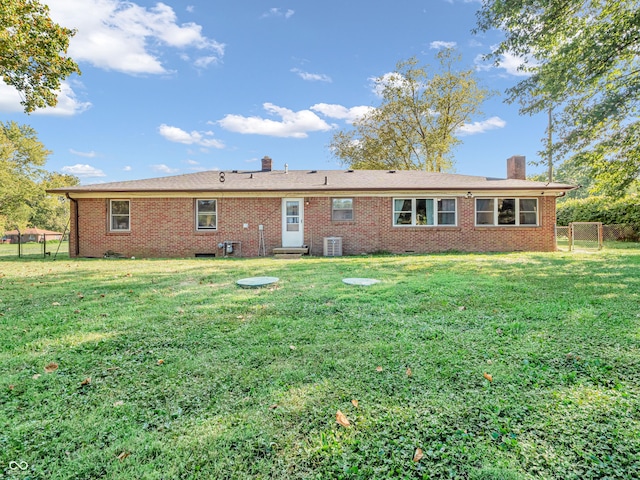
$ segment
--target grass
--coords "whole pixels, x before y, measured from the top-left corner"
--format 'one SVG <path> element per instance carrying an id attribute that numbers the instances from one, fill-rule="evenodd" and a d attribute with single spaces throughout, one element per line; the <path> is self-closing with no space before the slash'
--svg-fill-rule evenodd
<path id="1" fill-rule="evenodd" d="M 0 468 L 6 478 L 53 479 L 368 478 L 567 479 L 640 478 L 640 249 L 637 245 L 594 253 L 453 254 L 301 259 L 297 262 L 263 259 L 117 260 L 12 260 L 0 262 Z M 249 276 L 277 276 L 281 280 L 271 288 L 240 289 L 234 281 Z M 373 277 L 382 281 L 370 287 L 345 286 L 340 280 L 346 277 Z M 350 420 L 349 428 L 335 422 L 338 409 Z M 53 362 L 59 367 L 47 374 L 44 367 Z M 424 457 L 413 461 L 418 448 Z"/>

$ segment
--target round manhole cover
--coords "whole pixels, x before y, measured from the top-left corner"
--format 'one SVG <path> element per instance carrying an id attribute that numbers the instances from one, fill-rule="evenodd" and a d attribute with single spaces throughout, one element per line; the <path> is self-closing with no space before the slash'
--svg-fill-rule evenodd
<path id="1" fill-rule="evenodd" d="M 280 279 L 276 277 L 251 277 L 247 278 L 241 279 L 236 282 L 239 286 L 251 288 L 252 287 L 259 287 L 268 285 L 276 282 Z"/>
<path id="2" fill-rule="evenodd" d="M 369 286 L 380 282 L 379 280 L 370 278 L 346 278 L 342 280 L 345 284 L 351 285 L 364 286 Z"/>

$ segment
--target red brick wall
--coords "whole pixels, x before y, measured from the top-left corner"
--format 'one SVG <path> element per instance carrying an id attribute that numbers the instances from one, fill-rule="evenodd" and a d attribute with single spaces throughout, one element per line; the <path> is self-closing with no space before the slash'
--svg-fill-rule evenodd
<path id="1" fill-rule="evenodd" d="M 224 254 L 217 244 L 227 241 L 241 242 L 241 256 L 258 256 L 259 240 L 258 225 L 264 225 L 266 254 L 271 256 L 273 248 L 281 246 L 281 198 L 218 198 L 218 229 L 214 232 L 197 232 L 195 228 L 195 200 L 190 198 L 131 198 L 130 224 L 132 231 L 125 233 L 108 232 L 108 199 L 78 199 L 79 232 L 75 220 L 75 206 L 72 201 L 72 230 L 70 250 L 73 256 L 76 250 L 76 230 L 79 238 L 79 257 L 101 257 L 108 251 L 113 251 L 128 257 L 192 257 L 199 253 Z M 396 253 L 413 252 L 421 253 L 453 250 L 474 252 L 497 251 L 555 251 L 555 197 L 539 197 L 539 227 L 474 227 L 474 199 L 457 198 L 458 225 L 454 227 L 392 227 L 392 200 L 388 197 L 354 197 L 354 220 L 347 222 L 331 222 L 331 197 L 309 197 L 304 212 L 305 241 L 313 255 L 323 255 L 323 237 L 338 236 L 343 238 L 343 254 L 348 255 L 384 251 Z"/>

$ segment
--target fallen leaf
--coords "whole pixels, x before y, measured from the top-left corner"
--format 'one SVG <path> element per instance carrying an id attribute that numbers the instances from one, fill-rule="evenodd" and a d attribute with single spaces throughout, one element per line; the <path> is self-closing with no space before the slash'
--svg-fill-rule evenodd
<path id="1" fill-rule="evenodd" d="M 292 345 L 291 345 L 288 347 L 292 350 L 296 350 L 296 346 Z"/>
<path id="2" fill-rule="evenodd" d="M 274 409 L 278 408 L 279 405 L 278 404 L 274 404 L 269 407 L 270 410 L 274 410 Z"/>
<path id="3" fill-rule="evenodd" d="M 338 410 L 336 414 L 336 422 L 345 427 L 350 427 L 350 423 L 346 416 L 339 410 Z"/>
<path id="4" fill-rule="evenodd" d="M 122 461 L 130 455 L 130 453 L 125 451 L 122 451 L 117 457 L 119 461 Z"/>
<path id="5" fill-rule="evenodd" d="M 424 455 L 422 449 L 418 448 L 417 448 L 414 454 L 413 460 L 414 462 L 418 462 L 422 459 Z"/>
<path id="6" fill-rule="evenodd" d="M 358 408 L 359 404 L 358 400 L 356 399 L 352 399 L 351 402 L 354 407 Z"/>
<path id="7" fill-rule="evenodd" d="M 88 377 L 82 381 L 80 385 L 83 386 L 89 385 L 91 383 L 91 379 L 92 378 Z"/>
<path id="8" fill-rule="evenodd" d="M 412 375 L 412 371 L 410 367 L 408 367 L 406 371 L 406 375 L 409 377 L 413 376 Z"/>
<path id="9" fill-rule="evenodd" d="M 165 362 L 164 361 L 163 359 L 159 359 L 157 362 L 157 365 L 161 365 Z"/>
<path id="10" fill-rule="evenodd" d="M 121 400 L 114 402 L 113 406 L 116 407 L 118 407 L 124 405 L 124 402 Z"/>
<path id="11" fill-rule="evenodd" d="M 77 294 L 78 299 L 83 299 L 84 297 L 84 295 L 80 293 Z"/>
<path id="12" fill-rule="evenodd" d="M 79 310 L 74 310 L 74 314 L 78 314 L 82 312 Z"/>
<path id="13" fill-rule="evenodd" d="M 492 375 L 491 375 L 486 372 L 484 372 L 482 376 L 490 382 L 494 381 L 493 380 Z"/>
<path id="14" fill-rule="evenodd" d="M 382 372 L 383 370 L 382 366 L 378 366 L 376 369 L 377 372 Z"/>
<path id="15" fill-rule="evenodd" d="M 62 305 L 58 302 L 54 302 L 53 301 L 52 306 L 59 306 Z"/>
<path id="16" fill-rule="evenodd" d="M 104 294 L 101 294 L 100 297 L 103 298 L 107 295 Z"/>
<path id="17" fill-rule="evenodd" d="M 9 390 L 13 390 L 15 386 L 12 384 L 8 386 Z"/>
<path id="18" fill-rule="evenodd" d="M 45 372 L 47 373 L 51 373 L 57 370 L 59 366 L 57 363 L 52 362 L 50 363 L 44 367 Z"/>
<path id="19" fill-rule="evenodd" d="M 40 374 L 34 374 L 32 378 L 35 380 L 36 379 L 37 379 L 42 375 Z"/>
<path id="20" fill-rule="evenodd" d="M 458 309 L 459 311 L 463 311 L 466 310 L 466 306 L 459 306 Z"/>

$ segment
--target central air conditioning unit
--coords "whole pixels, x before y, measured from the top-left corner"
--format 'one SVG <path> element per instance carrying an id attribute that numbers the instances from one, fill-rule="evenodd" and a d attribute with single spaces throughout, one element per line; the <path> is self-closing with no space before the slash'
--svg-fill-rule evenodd
<path id="1" fill-rule="evenodd" d="M 324 237 L 324 244 L 323 255 L 326 256 L 333 257 L 338 256 L 342 256 L 342 237 Z"/>

